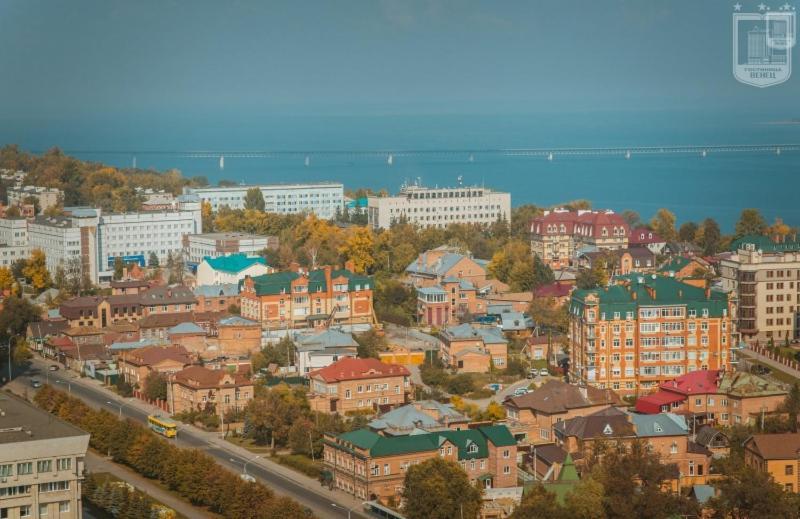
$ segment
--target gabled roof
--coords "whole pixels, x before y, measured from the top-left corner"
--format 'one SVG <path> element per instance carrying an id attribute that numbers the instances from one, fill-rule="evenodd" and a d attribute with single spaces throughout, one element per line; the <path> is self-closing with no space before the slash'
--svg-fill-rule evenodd
<path id="1" fill-rule="evenodd" d="M 169 335 L 190 334 L 201 334 L 205 335 L 205 330 L 196 324 L 192 322 L 183 322 L 171 328 L 167 331 Z"/>
<path id="2" fill-rule="evenodd" d="M 28 324 L 27 329 L 28 336 L 32 338 L 39 339 L 49 336 L 58 335 L 69 327 L 69 323 L 64 320 L 58 320 L 56 321 L 48 320 L 46 321 L 42 321 L 32 322 Z"/>
<path id="3" fill-rule="evenodd" d="M 552 283 L 546 284 L 534 289 L 534 296 L 537 297 L 556 297 L 555 298 L 568 296 L 575 285 L 558 282 L 554 282 Z"/>
<path id="4" fill-rule="evenodd" d="M 470 259 L 484 269 L 487 264 L 463 254 L 451 252 L 446 252 L 433 261 L 428 261 L 427 253 L 422 253 L 419 257 L 406 267 L 405 272 L 411 274 L 427 276 L 443 277 L 462 259 Z"/>
<path id="5" fill-rule="evenodd" d="M 631 230 L 629 236 L 629 244 L 634 245 L 643 245 L 659 243 L 666 243 L 666 241 L 658 234 L 654 231 L 645 227 L 638 227 Z"/>
<path id="6" fill-rule="evenodd" d="M 769 460 L 796 459 L 800 456 L 800 433 L 783 433 L 779 434 L 756 434 L 747 439 L 744 444 L 746 448 L 752 449 L 759 454 L 762 459 Z"/>
<path id="7" fill-rule="evenodd" d="M 131 364 L 142 366 L 150 366 L 166 360 L 171 360 L 185 364 L 190 364 L 192 359 L 186 349 L 183 346 L 175 345 L 163 347 L 157 346 L 150 346 L 130 351 L 124 352 L 121 354 L 125 361 Z"/>
<path id="8" fill-rule="evenodd" d="M 701 505 L 705 503 L 715 495 L 715 490 L 713 486 L 705 484 L 696 484 L 698 485 L 693 485 L 690 492 L 690 496 L 694 497 L 697 502 Z"/>
<path id="9" fill-rule="evenodd" d="M 218 325 L 219 327 L 232 326 L 261 326 L 258 322 L 236 315 L 232 315 L 227 317 L 226 317 L 219 320 Z"/>
<path id="10" fill-rule="evenodd" d="M 194 314 L 191 312 L 181 312 L 177 313 L 157 313 L 151 314 L 139 320 L 138 323 L 140 329 L 169 328 L 177 325 L 183 322 L 194 322 Z"/>
<path id="11" fill-rule="evenodd" d="M 231 387 L 252 384 L 245 376 L 237 372 L 231 373 L 225 370 L 213 370 L 200 366 L 190 366 L 176 373 L 173 378 L 174 382 L 184 386 L 196 389 L 207 389 L 223 387 Z M 227 374 L 229 382 L 224 383 Z"/>
<path id="12" fill-rule="evenodd" d="M 142 305 L 151 306 L 158 305 L 181 304 L 191 304 L 196 303 L 196 299 L 191 289 L 183 285 L 171 285 L 167 286 L 159 286 L 153 287 L 139 294 L 139 299 Z"/>
<path id="13" fill-rule="evenodd" d="M 532 318 L 528 315 L 522 312 L 504 312 L 500 314 L 502 331 L 516 331 L 534 328 L 535 324 Z"/>
<path id="14" fill-rule="evenodd" d="M 445 328 L 441 333 L 443 338 L 450 340 L 456 340 L 481 339 L 484 344 L 507 344 L 507 340 L 497 328 L 487 328 L 471 325 L 466 323 Z"/>
<path id="15" fill-rule="evenodd" d="M 262 275 L 251 278 L 253 282 L 255 291 L 257 296 L 266 295 L 291 294 L 291 283 L 302 276 L 308 280 L 308 294 L 327 291 L 327 286 L 324 269 L 312 270 L 306 275 L 291 271 L 277 272 Z M 348 291 L 355 291 L 357 286 L 359 290 L 369 290 L 373 285 L 372 278 L 354 273 L 346 269 L 331 270 L 331 281 L 344 276 L 348 281 Z"/>
<path id="16" fill-rule="evenodd" d="M 330 348 L 339 348 L 348 347 L 355 348 L 359 345 L 354 339 L 351 334 L 334 329 L 330 329 L 311 335 L 300 336 L 296 341 L 298 351 L 318 351 Z"/>
<path id="17" fill-rule="evenodd" d="M 695 442 L 700 445 L 707 447 L 711 446 L 717 440 L 722 441 L 726 446 L 729 442 L 727 435 L 714 427 L 706 424 L 698 429 L 695 436 Z"/>
<path id="18" fill-rule="evenodd" d="M 601 389 L 590 386 L 583 388 L 557 380 L 549 380 L 538 389 L 524 395 L 505 400 L 515 407 L 521 409 L 529 409 L 548 414 L 564 413 L 571 409 L 581 408 L 602 405 L 622 405 L 622 401 L 616 393 L 609 389 Z"/>
<path id="19" fill-rule="evenodd" d="M 371 421 L 368 426 L 373 429 L 382 430 L 386 429 L 393 430 L 410 430 L 415 427 L 427 430 L 444 427 L 449 423 L 455 423 L 468 422 L 470 419 L 459 413 L 449 404 L 442 404 L 433 400 L 424 400 L 398 407 L 383 414 L 378 418 Z M 431 409 L 432 413 L 426 413 L 423 409 Z M 439 420 L 433 416 L 434 412 L 439 415 Z"/>
<path id="20" fill-rule="evenodd" d="M 671 381 L 664 382 L 660 386 L 661 389 L 680 394 L 687 395 L 716 393 L 718 388 L 717 383 L 720 372 L 719 370 L 697 370 L 680 376 Z"/>
<path id="21" fill-rule="evenodd" d="M 636 434 L 633 424 L 629 421 L 626 413 L 614 407 L 610 407 L 589 415 L 577 417 L 557 423 L 554 427 L 555 431 L 564 437 L 574 436 L 582 440 L 587 439 L 610 438 L 634 438 Z"/>
<path id="22" fill-rule="evenodd" d="M 193 290 L 195 296 L 210 297 L 231 297 L 239 294 L 239 284 L 235 283 L 229 283 L 227 284 L 222 284 L 202 285 L 196 286 Z"/>
<path id="23" fill-rule="evenodd" d="M 208 256 L 204 257 L 203 262 L 208 264 L 214 270 L 236 274 L 254 265 L 260 265 L 267 266 L 266 261 L 263 257 L 257 256 L 249 256 L 243 253 L 238 253 L 214 258 Z"/>
<path id="24" fill-rule="evenodd" d="M 383 363 L 376 359 L 372 358 L 361 359 L 348 357 L 340 360 L 328 366 L 309 373 L 309 378 L 320 378 L 326 382 L 335 382 L 349 380 L 370 379 L 401 376 L 410 376 L 409 370 L 400 365 Z"/>
<path id="25" fill-rule="evenodd" d="M 689 430 L 688 426 L 684 417 L 673 413 L 647 414 L 642 414 L 630 413 L 630 417 L 636 429 L 636 435 L 639 437 L 681 436 L 687 435 Z"/>

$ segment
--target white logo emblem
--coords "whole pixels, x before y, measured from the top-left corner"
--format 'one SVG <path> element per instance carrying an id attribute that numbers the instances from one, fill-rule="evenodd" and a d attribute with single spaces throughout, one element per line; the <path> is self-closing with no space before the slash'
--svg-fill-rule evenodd
<path id="1" fill-rule="evenodd" d="M 735 78 L 742 83 L 762 88 L 776 85 L 787 81 L 791 75 L 792 57 L 792 49 L 795 44 L 795 8 L 787 3 L 774 12 L 763 2 L 757 6 L 758 12 L 741 12 L 742 5 L 738 3 L 734 5 L 733 24 L 733 73 Z"/>

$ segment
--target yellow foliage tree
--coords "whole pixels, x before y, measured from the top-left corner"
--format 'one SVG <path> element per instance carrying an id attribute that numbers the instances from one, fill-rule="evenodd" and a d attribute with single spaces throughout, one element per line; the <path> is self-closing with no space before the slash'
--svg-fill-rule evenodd
<path id="1" fill-rule="evenodd" d="M 0 290 L 4 290 L 3 291 L 12 289 L 15 285 L 15 281 L 12 273 L 10 269 L 5 267 L 0 267 Z"/>
<path id="2" fill-rule="evenodd" d="M 368 269 L 374 265 L 375 259 L 373 255 L 374 239 L 373 235 L 370 229 L 366 227 L 352 227 L 344 243 L 339 250 L 347 259 L 353 262 L 355 272 L 360 273 L 366 273 Z"/>
<path id="3" fill-rule="evenodd" d="M 44 252 L 40 249 L 34 249 L 27 261 L 22 273 L 30 282 L 37 291 L 41 291 L 51 285 L 51 281 L 50 274 L 46 267 L 46 260 Z"/>

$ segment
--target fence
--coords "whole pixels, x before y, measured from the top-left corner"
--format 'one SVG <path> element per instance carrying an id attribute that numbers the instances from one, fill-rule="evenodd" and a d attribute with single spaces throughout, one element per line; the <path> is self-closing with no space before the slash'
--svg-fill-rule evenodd
<path id="1" fill-rule="evenodd" d="M 778 353 L 769 350 L 768 347 L 762 346 L 756 343 L 748 345 L 748 349 L 765 357 L 773 361 L 792 369 L 800 371 L 800 364 L 795 360 L 786 357 Z"/>

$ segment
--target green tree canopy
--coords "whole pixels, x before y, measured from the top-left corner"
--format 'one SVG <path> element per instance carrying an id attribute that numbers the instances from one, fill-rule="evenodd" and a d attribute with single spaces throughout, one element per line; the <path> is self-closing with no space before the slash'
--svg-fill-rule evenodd
<path id="1" fill-rule="evenodd" d="M 717 222 L 711 218 L 706 218 L 703 222 L 698 232 L 698 245 L 703 248 L 703 253 L 706 255 L 713 255 L 719 252 L 722 236 L 720 228 Z"/>
<path id="2" fill-rule="evenodd" d="M 740 238 L 746 235 L 759 235 L 764 234 L 768 227 L 768 224 L 758 209 L 748 208 L 742 211 L 740 218 L 735 227 L 735 238 Z"/>
<path id="3" fill-rule="evenodd" d="M 247 190 L 244 203 L 246 209 L 261 211 L 265 211 L 265 203 L 264 199 L 263 194 L 259 188 L 254 187 Z"/>
<path id="4" fill-rule="evenodd" d="M 656 213 L 651 221 L 651 226 L 655 232 L 659 234 L 664 239 L 668 241 L 674 241 L 677 237 L 677 233 L 675 229 L 676 218 L 674 213 L 665 208 L 661 208 Z"/>
<path id="5" fill-rule="evenodd" d="M 463 517 L 473 519 L 478 516 L 482 503 L 480 490 L 470 484 L 467 474 L 458 464 L 437 457 L 419 464 L 411 465 L 407 471 L 404 483 L 403 496 L 405 503 L 403 513 L 409 519 L 450 519 Z"/>

